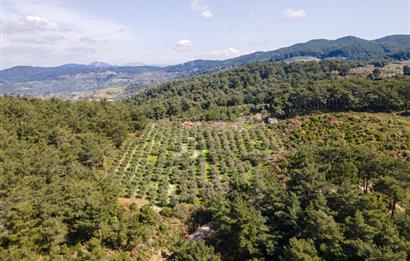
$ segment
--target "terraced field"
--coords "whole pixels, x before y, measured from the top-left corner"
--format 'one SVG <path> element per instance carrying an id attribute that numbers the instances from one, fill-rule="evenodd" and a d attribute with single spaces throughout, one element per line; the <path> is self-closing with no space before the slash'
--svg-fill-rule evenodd
<path id="1" fill-rule="evenodd" d="M 163 121 L 149 124 L 141 136 L 130 138 L 123 148 L 117 159 L 116 176 L 122 185 L 124 197 L 148 198 L 154 204 L 162 206 L 179 202 L 198 203 L 205 199 L 215 190 L 222 191 L 227 189 L 229 179 L 237 177 L 248 178 L 255 174 L 259 169 L 271 164 L 275 164 L 275 156 L 282 146 L 274 133 L 265 124 L 205 123 L 176 122 Z"/>

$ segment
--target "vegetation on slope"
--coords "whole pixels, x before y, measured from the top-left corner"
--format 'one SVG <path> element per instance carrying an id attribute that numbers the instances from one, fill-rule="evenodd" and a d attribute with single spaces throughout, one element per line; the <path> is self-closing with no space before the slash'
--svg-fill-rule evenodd
<path id="1" fill-rule="evenodd" d="M 153 248 L 171 244 L 180 233 L 175 226 L 170 226 L 151 209 L 146 207 L 139 209 L 132 205 L 126 209 L 118 203 L 120 192 L 111 175 L 105 171 L 106 161 L 126 137 L 130 133 L 142 128 L 143 121 L 135 110 L 123 104 L 113 104 L 106 102 L 90 102 L 86 101 L 75 103 L 56 100 L 20 99 L 9 97 L 0 97 L 0 260 L 34 260 L 43 256 L 50 260 L 59 259 L 102 259 L 115 258 L 122 260 L 132 256 L 141 258 Z M 145 243 L 150 239 L 151 245 Z"/>
<path id="2" fill-rule="evenodd" d="M 197 122 L 189 123 L 161 121 L 149 126 L 140 137 L 132 138 L 124 148 L 124 157 L 118 159 L 118 176 L 125 196 L 149 199 L 152 205 L 162 206 L 161 215 L 179 217 L 193 229 L 206 223 L 211 224 L 214 232 L 207 241 L 225 260 L 272 259 L 296 260 L 301 257 L 316 260 L 381 260 L 385 259 L 406 260 L 409 243 L 408 230 L 410 225 L 408 212 L 410 165 L 408 155 L 410 147 L 410 123 L 407 117 L 388 114 L 349 113 L 332 113 L 301 117 L 280 121 L 277 125 L 253 124 L 246 122 L 227 123 L 219 122 L 213 123 Z"/>
<path id="3" fill-rule="evenodd" d="M 256 62 L 275 61 L 282 61 L 299 57 L 312 57 L 322 59 L 333 59 L 338 58 L 350 60 L 359 60 L 363 61 L 380 60 L 410 60 L 410 35 L 392 35 L 378 39 L 369 41 L 352 36 L 343 37 L 335 40 L 316 39 L 304 43 L 300 43 L 287 47 L 272 51 L 262 52 L 257 52 L 222 61 L 204 60 L 197 60 L 178 65 L 166 67 L 166 70 L 172 72 L 191 71 L 195 72 L 200 71 L 211 71 L 217 69 L 227 68 Z"/>
<path id="4" fill-rule="evenodd" d="M 400 75 L 386 78 L 376 69 L 367 77 L 349 75 L 349 70 L 363 64 L 337 61 L 288 64 L 260 63 L 170 83 L 143 93 L 124 103 L 47 100 L 0 97 L 0 260 L 60 259 L 145 260 L 163 255 L 172 260 L 406 260 L 410 255 L 409 176 L 410 127 L 407 113 L 410 103 L 410 77 Z M 244 118 L 239 116 L 258 112 L 282 118 L 276 125 L 265 124 L 255 116 Z M 201 240 L 186 240 L 185 236 L 202 225 L 208 225 L 210 233 Z M 238 119 L 234 122 L 190 122 L 186 119 Z M 143 116 L 151 118 L 147 123 Z"/>
<path id="5" fill-rule="evenodd" d="M 392 158 L 399 158 L 410 162 L 410 151 L 408 150 L 410 146 L 410 121 L 407 117 L 403 117 L 393 114 L 352 113 L 338 113 L 336 114 L 320 114 L 304 117 L 297 117 L 281 122 L 275 126 L 275 130 L 282 138 L 288 149 L 302 147 L 314 143 L 321 145 L 329 145 L 341 143 L 365 146 L 377 153 L 381 153 Z"/>
<path id="6" fill-rule="evenodd" d="M 233 119 L 242 113 L 254 113 L 260 111 L 266 111 L 279 117 L 287 117 L 300 114 L 305 114 L 315 111 L 362 111 L 385 112 L 396 111 L 408 109 L 410 102 L 410 78 L 401 76 L 383 79 L 370 75 L 373 79 L 358 77 L 345 77 L 351 68 L 357 67 L 357 64 L 337 61 L 322 61 L 318 62 L 298 63 L 291 64 L 269 63 L 254 64 L 190 79 L 176 81 L 165 84 L 160 87 L 150 89 L 132 98 L 130 102 L 139 106 L 148 117 L 157 119 L 172 116 L 187 118 L 207 120 L 218 119 Z"/>
<path id="7" fill-rule="evenodd" d="M 117 158 L 116 176 L 123 186 L 123 195 L 129 197 L 146 198 L 158 206 L 165 206 L 174 205 L 179 202 L 200 204 L 212 197 L 213 190 L 221 192 L 228 190 L 230 178 L 244 178 L 253 176 L 258 169 L 265 167 L 267 160 L 277 154 L 281 143 L 268 128 L 262 125 L 245 125 L 227 124 L 195 123 L 191 126 L 184 127 L 182 123 L 162 121 L 162 122 L 149 124 L 140 137 L 131 137 L 125 144 Z"/>

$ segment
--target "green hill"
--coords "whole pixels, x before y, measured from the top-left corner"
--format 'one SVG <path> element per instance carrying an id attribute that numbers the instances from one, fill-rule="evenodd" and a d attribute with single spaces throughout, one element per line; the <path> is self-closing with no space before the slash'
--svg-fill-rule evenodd
<path id="1" fill-rule="evenodd" d="M 409 96 L 410 77 L 397 75 L 389 78 L 379 79 L 371 79 L 363 77 L 349 76 L 349 71 L 365 64 L 352 62 L 338 61 L 322 61 L 320 62 L 294 63 L 290 64 L 278 63 L 257 63 L 196 77 L 170 82 L 156 88 L 152 88 L 129 99 L 130 103 L 138 105 L 151 118 L 161 118 L 169 116 L 173 116 L 197 119 L 233 119 L 239 115 L 265 111 L 277 117 L 286 117 L 318 111 L 363 111 L 386 112 L 408 109 L 410 103 Z"/>

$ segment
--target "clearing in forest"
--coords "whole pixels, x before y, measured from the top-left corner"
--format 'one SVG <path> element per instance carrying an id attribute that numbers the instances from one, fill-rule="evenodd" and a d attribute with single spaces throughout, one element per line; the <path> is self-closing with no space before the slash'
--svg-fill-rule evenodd
<path id="1" fill-rule="evenodd" d="M 168 204 L 177 202 L 196 203 L 201 201 L 214 190 L 225 190 L 229 179 L 243 175 L 248 178 L 254 174 L 257 169 L 268 165 L 281 148 L 280 143 L 273 131 L 264 124 L 240 125 L 226 124 L 222 127 L 218 127 L 213 123 L 201 123 L 188 125 L 178 122 L 160 121 L 148 125 L 140 136 L 130 138 L 124 145 L 115 171 L 118 179 L 122 185 L 124 197 L 149 199 L 151 203 L 163 206 Z"/>

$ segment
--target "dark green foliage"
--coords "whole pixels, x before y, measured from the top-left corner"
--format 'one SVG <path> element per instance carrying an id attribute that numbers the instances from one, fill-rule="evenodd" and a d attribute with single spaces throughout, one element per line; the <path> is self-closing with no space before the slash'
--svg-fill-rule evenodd
<path id="1" fill-rule="evenodd" d="M 403 67 L 403 74 L 407 76 L 410 76 L 410 66 L 407 66 L 407 65 Z"/>
<path id="2" fill-rule="evenodd" d="M 139 194 L 132 192 L 145 187 L 155 188 L 163 195 L 162 199 L 151 203 L 168 207 L 163 209 L 163 214 L 184 221 L 191 232 L 199 226 L 209 223 L 214 231 L 207 241 L 224 260 L 377 260 L 389 258 L 402 259 L 407 257 L 408 235 L 408 226 L 409 137 L 409 123 L 407 118 L 393 114 L 350 113 L 322 114 L 292 118 L 273 125 L 251 123 L 247 120 L 234 122 L 197 122 L 159 121 L 149 124 L 140 137 L 133 138 L 125 143 L 126 152 L 120 165 L 148 169 L 141 179 L 138 170 L 128 173 L 119 168 L 119 177 L 124 184 L 129 184 L 130 180 L 136 180 L 143 186 L 126 185 L 130 195 Z M 162 187 L 166 180 L 173 189 L 167 196 Z M 149 195 L 148 191 L 143 190 L 141 195 Z"/>
<path id="3" fill-rule="evenodd" d="M 111 173 L 107 170 L 110 166 L 106 161 L 115 151 L 115 147 L 120 145 L 129 133 L 136 131 L 143 126 L 143 122 L 134 109 L 121 103 L 95 102 L 84 101 L 75 103 L 56 100 L 20 99 L 9 97 L 0 97 L 0 260 L 37 260 L 39 255 L 48 256 L 52 259 L 65 259 L 75 255 L 80 259 L 107 259 L 107 248 L 117 251 L 113 258 L 125 256 L 127 252 L 157 234 L 157 226 L 162 223 L 157 214 L 151 210 L 143 208 L 139 211 L 135 209 L 128 210 L 118 204 L 119 191 Z"/>
<path id="4" fill-rule="evenodd" d="M 283 170 L 288 179 L 284 191 L 274 183 L 269 185 L 265 182 L 272 182 L 273 176 L 255 176 L 255 181 L 239 186 L 233 181 L 226 200 L 209 206 L 214 214 L 213 219 L 215 223 L 216 233 L 212 240 L 213 244 L 226 260 L 244 260 L 255 258 L 294 260 L 363 260 L 367 259 L 376 260 L 391 258 L 404 261 L 407 254 L 408 238 L 407 227 L 408 215 L 392 207 L 402 203 L 399 207 L 407 206 L 409 194 L 403 190 L 409 185 L 402 178 L 408 179 L 410 166 L 407 162 L 375 154 L 364 147 L 358 146 L 348 147 L 335 144 L 331 147 L 314 146 L 309 148 L 303 147 L 288 155 Z M 339 162 L 348 162 L 352 165 L 343 170 L 333 166 Z M 367 176 L 369 185 L 367 189 L 362 185 L 361 176 Z M 399 224 L 405 225 L 404 229 L 399 229 Z M 379 173 L 374 171 L 378 169 L 384 169 Z"/>
<path id="5" fill-rule="evenodd" d="M 370 79 L 375 80 L 379 80 L 383 79 L 381 77 L 381 73 L 382 73 L 380 69 L 378 68 L 376 68 L 376 70 L 375 68 L 369 76 Z"/>
<path id="6" fill-rule="evenodd" d="M 354 111 L 387 112 L 408 109 L 410 102 L 410 79 L 398 76 L 394 78 L 382 79 L 380 69 L 375 69 L 368 79 L 357 77 L 342 78 L 337 75 L 345 75 L 350 68 L 357 67 L 357 63 L 337 61 L 314 62 L 286 64 L 280 63 L 266 63 L 252 64 L 199 77 L 176 81 L 165 84 L 159 87 L 150 89 L 130 99 L 129 102 L 138 105 L 148 117 L 157 119 L 169 116 L 207 120 L 229 120 L 237 118 L 240 114 L 249 114 L 266 110 L 279 117 L 286 117 L 318 111 Z"/>
<path id="7" fill-rule="evenodd" d="M 218 254 L 215 253 L 212 246 L 207 246 L 203 240 L 195 241 L 189 243 L 185 242 L 180 246 L 175 248 L 171 260 L 192 261 L 217 261 L 221 260 Z"/>
<path id="8" fill-rule="evenodd" d="M 283 260 L 307 261 L 318 261 L 323 260 L 317 255 L 317 251 L 313 243 L 315 243 L 310 239 L 306 240 L 302 239 L 292 238 L 289 241 L 289 245 L 285 250 L 284 256 Z"/>
<path id="9" fill-rule="evenodd" d="M 401 75 L 384 80 L 377 68 L 372 75 L 373 79 L 350 77 L 349 72 L 356 64 L 338 61 L 286 64 L 267 63 L 254 64 L 201 77 L 173 82 L 143 93 L 126 103 L 92 102 L 87 101 L 73 102 L 5 97 L 0 99 L 0 260 L 62 259 L 99 260 L 145 260 L 157 255 L 169 253 L 168 259 L 188 260 L 406 260 L 409 256 L 409 237 L 410 125 L 407 117 L 392 113 L 373 114 L 360 112 L 326 113 L 280 120 L 275 125 L 262 123 L 257 117 L 242 117 L 236 122 L 175 122 L 176 117 L 210 120 L 217 119 L 234 119 L 245 114 L 275 115 L 282 118 L 325 111 L 348 111 L 389 112 L 409 109 L 410 78 Z M 210 233 L 198 241 L 183 240 L 182 230 L 190 233 L 206 223 Z M 141 115 L 156 119 L 171 116 L 173 120 L 161 120 L 145 125 Z M 385 47 L 395 49 L 395 45 L 385 38 Z M 162 207 L 157 213 L 150 205 Z"/>

